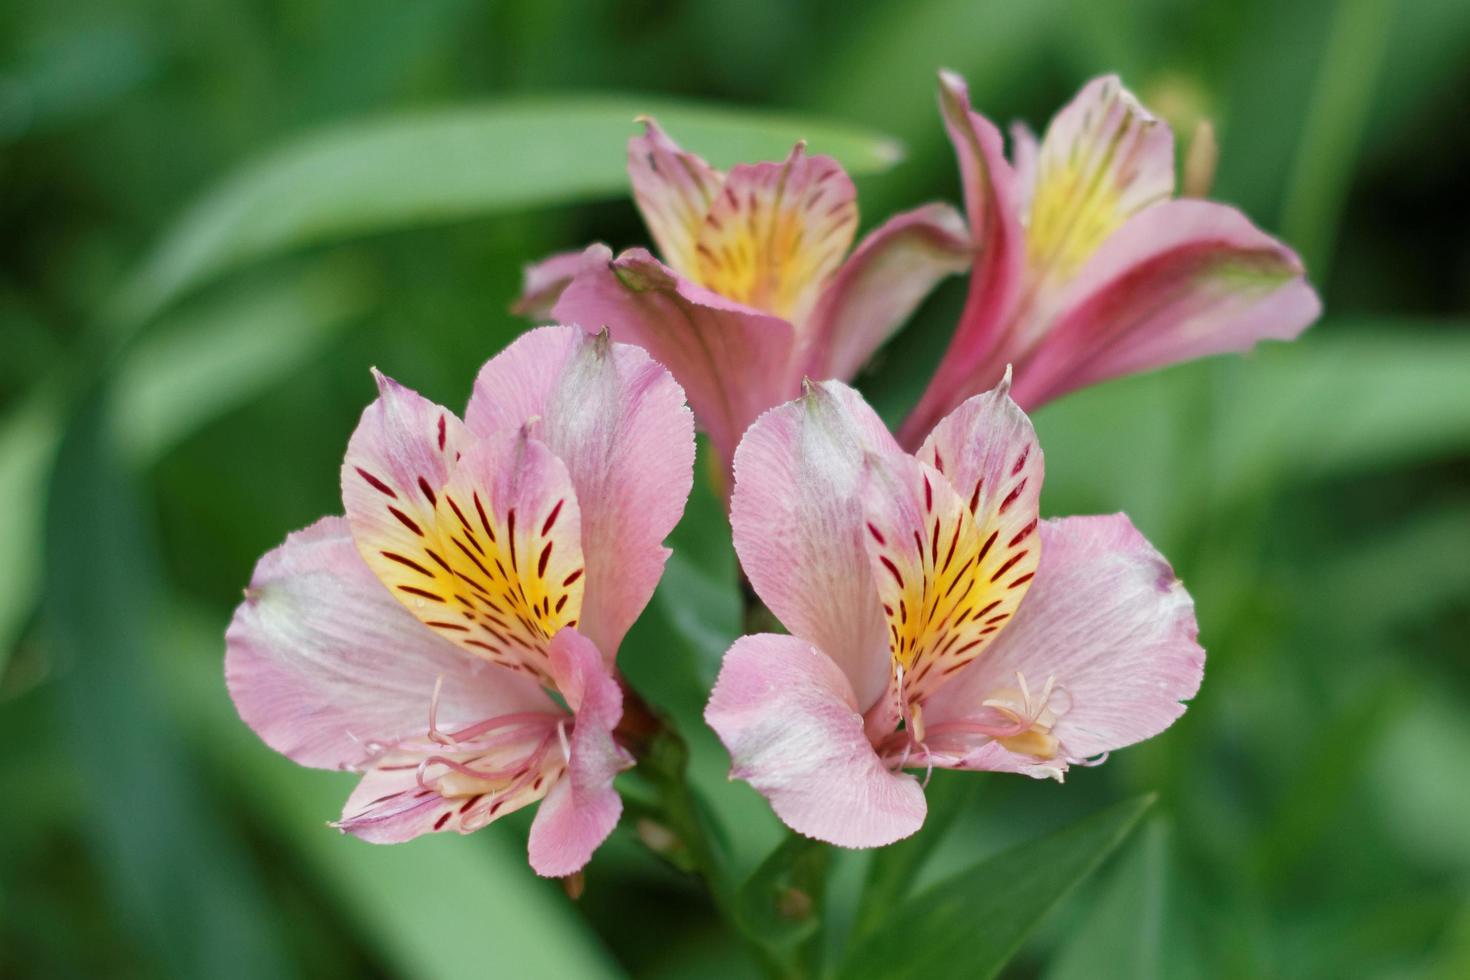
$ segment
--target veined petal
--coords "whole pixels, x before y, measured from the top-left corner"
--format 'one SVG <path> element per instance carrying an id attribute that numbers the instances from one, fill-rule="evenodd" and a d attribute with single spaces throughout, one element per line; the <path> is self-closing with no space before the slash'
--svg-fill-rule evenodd
<path id="1" fill-rule="evenodd" d="M 439 424 L 449 414 L 406 388 L 385 381 L 380 399 L 368 408 L 351 440 L 342 473 L 344 502 L 354 539 L 365 562 L 399 601 L 426 625 L 468 651 L 509 668 L 547 679 L 546 646 L 558 629 L 578 622 L 585 583 L 577 499 L 564 463 L 524 430 L 472 441 L 455 421 L 461 452 L 446 438 L 440 451 Z M 433 463 L 450 470 L 442 476 L 422 472 Z M 459 458 L 451 462 L 443 457 L 452 450 Z"/>
<path id="2" fill-rule="evenodd" d="M 236 610 L 226 635 L 225 679 L 242 719 L 273 748 L 302 765 L 343 769 L 365 764 L 384 747 L 426 734 L 436 682 L 443 681 L 437 716 L 451 729 L 483 718 L 512 712 L 551 710 L 554 706 L 535 682 L 487 664 L 427 629 L 391 596 L 360 557 L 345 520 L 331 516 L 292 536 L 258 562 L 244 601 Z"/>
<path id="3" fill-rule="evenodd" d="M 581 267 L 583 254 L 580 250 L 555 254 L 523 268 L 522 294 L 511 307 L 512 314 L 543 322 L 550 318 L 551 311 L 560 295 Z"/>
<path id="4" fill-rule="evenodd" d="M 1031 421 L 1009 395 L 1009 378 L 990 391 L 970 398 L 937 424 L 916 455 L 942 473 L 965 501 L 985 539 L 996 537 L 991 549 L 1007 557 L 1019 547 L 1040 547 L 1034 535 L 1039 515 L 1039 498 L 1044 476 L 1044 457 Z"/>
<path id="5" fill-rule="evenodd" d="M 849 379 L 912 313 L 941 279 L 969 267 L 971 256 L 969 237 L 961 216 L 948 205 L 930 204 L 895 216 L 867 236 L 827 285 L 802 334 L 807 348 L 805 374 L 815 379 Z"/>
<path id="6" fill-rule="evenodd" d="M 1116 76 L 1108 75 L 1089 82 L 1075 98 L 1052 119 L 1040 146 L 1032 195 L 1026 219 L 1027 249 L 1031 277 L 1054 282 L 1068 280 L 1128 217 L 1152 205 L 1168 200 L 1174 190 L 1174 149 L 1172 133 L 1167 124 L 1149 114 Z"/>
<path id="7" fill-rule="evenodd" d="M 1262 339 L 1292 340 L 1316 319 L 1322 309 L 1296 254 L 1255 227 L 1239 211 L 1225 205 L 1197 200 L 1178 200 L 1144 210 L 1129 220 L 1098 252 L 1068 288 L 1055 324 L 1032 355 L 1016 366 L 1015 398 L 1031 408 L 1081 387 L 1116 377 L 1212 354 L 1246 350 Z"/>
<path id="8" fill-rule="evenodd" d="M 735 457 L 731 520 L 735 548 L 748 579 L 765 604 L 791 632 L 824 650 L 846 673 L 860 705 L 864 708 L 878 698 L 888 680 L 886 629 L 865 552 L 861 484 L 865 456 L 900 453 L 885 426 L 857 392 L 837 381 L 810 384 L 802 397 L 764 414 L 747 432 Z"/>
<path id="9" fill-rule="evenodd" d="M 336 828 L 372 843 L 400 843 L 426 833 L 449 831 L 467 834 L 544 797 L 560 782 L 567 765 L 559 747 L 556 724 L 539 724 L 511 734 L 517 736 L 488 748 L 462 749 L 455 746 L 418 745 L 394 751 L 377 760 L 350 795 Z"/>
<path id="10" fill-rule="evenodd" d="M 683 150 L 651 119 L 644 118 L 645 133 L 629 140 L 628 169 L 636 203 L 664 261 L 687 277 L 696 278 L 695 244 L 714 198 L 724 183 L 725 177 L 696 155 Z"/>
<path id="11" fill-rule="evenodd" d="M 1049 731 L 1059 744 L 1052 768 L 1065 768 L 1065 762 L 1086 759 L 1157 735 L 1179 717 L 1201 682 L 1204 662 L 1192 601 L 1166 561 L 1122 515 L 1047 520 L 1039 527 L 1044 554 L 1029 596 L 985 657 L 973 663 L 931 699 L 927 710 L 932 742 L 949 723 L 964 722 L 983 712 L 983 702 L 1019 686 L 1019 674 L 1033 695 L 1051 686 L 1051 706 L 1056 718 Z M 962 764 L 967 768 L 1035 770 L 1041 760 L 988 741 Z"/>
<path id="12" fill-rule="evenodd" d="M 837 269 L 851 244 L 858 222 L 855 186 L 837 162 L 828 156 L 807 156 L 799 143 L 783 163 L 742 164 L 732 168 L 702 224 L 695 245 L 695 280 L 712 291 L 737 302 L 775 314 L 800 325 L 815 302 L 827 278 Z"/>
<path id="13" fill-rule="evenodd" d="M 642 249 L 629 250 L 615 260 L 604 246 L 593 246 L 586 251 L 582 270 L 562 295 L 553 312 L 557 320 L 597 329 L 606 325 L 614 339 L 642 347 L 669 370 L 683 388 L 699 422 L 724 460 L 730 460 L 745 428 L 764 410 L 793 396 L 797 381 L 792 363 L 793 329 L 787 321 L 744 307 L 680 278 Z"/>
<path id="14" fill-rule="evenodd" d="M 965 81 L 951 72 L 940 73 L 940 109 L 955 149 L 963 183 L 967 215 L 975 256 L 966 304 L 949 346 L 925 394 L 900 431 L 900 443 L 910 447 L 918 445 L 940 418 L 961 401 L 973 377 L 991 363 L 1006 338 L 1012 312 L 1019 298 L 1025 270 L 1025 241 L 1020 220 L 1019 189 L 1016 173 L 1005 159 L 1002 135 L 990 121 L 972 110 Z"/>
<path id="15" fill-rule="evenodd" d="M 622 810 L 621 798 L 613 788 L 614 776 L 635 764 L 633 758 L 614 741 L 613 732 L 622 716 L 622 692 L 595 645 L 570 626 L 557 634 L 550 647 L 550 663 L 557 687 L 576 715 L 568 747 L 566 775 L 555 782 L 536 815 L 529 838 L 529 855 L 532 868 L 545 877 L 560 877 L 579 871 L 616 825 Z"/>
<path id="16" fill-rule="evenodd" d="M 1020 474 L 1030 456 L 1024 449 L 1018 474 L 978 499 L 976 514 L 938 470 L 909 456 L 870 459 L 865 490 L 866 542 L 880 599 L 887 618 L 889 648 L 893 669 L 890 692 L 913 740 L 923 742 L 927 699 L 984 652 L 1001 633 L 1025 597 L 1039 560 L 1039 544 L 1035 536 L 1035 495 L 1021 501 L 1028 477 Z M 879 715 L 872 735 L 886 737 L 888 716 Z M 1014 504 L 1030 507 L 1030 517 L 1010 514 Z M 994 503 L 993 494 L 1007 495 Z"/>
<path id="17" fill-rule="evenodd" d="M 466 413 L 466 424 L 478 435 L 515 431 L 525 424 L 566 465 L 580 506 L 582 547 L 588 572 L 579 630 L 612 661 L 624 635 L 651 598 L 670 552 L 661 543 L 680 519 L 691 487 L 695 449 L 692 414 L 684 403 L 684 393 L 673 377 L 641 348 L 611 342 L 606 335 L 590 336 L 578 327 L 540 327 L 524 335 L 481 368 Z"/>
<path id="18" fill-rule="evenodd" d="M 885 769 L 865 735 L 863 719 L 846 676 L 827 656 L 797 637 L 764 634 L 741 637 L 728 651 L 704 716 L 733 756 L 731 777 L 743 779 L 768 798 L 777 815 L 796 832 L 845 847 L 877 847 L 910 835 L 920 828 L 927 810 L 921 788 L 914 777 Z"/>

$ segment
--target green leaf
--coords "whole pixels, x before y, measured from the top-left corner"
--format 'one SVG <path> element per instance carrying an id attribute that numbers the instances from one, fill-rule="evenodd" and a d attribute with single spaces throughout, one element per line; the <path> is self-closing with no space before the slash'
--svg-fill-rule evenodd
<path id="1" fill-rule="evenodd" d="M 184 438 L 228 411 L 253 399 L 321 351 L 363 310 L 373 295 L 362 269 L 350 263 L 332 262 L 285 274 L 178 314 L 126 354 L 106 410 L 121 457 L 135 472 L 148 468 Z M 0 602 L 0 673 L 38 596 L 45 480 L 63 430 L 65 378 L 40 385 L 0 426 L 0 493 L 13 504 L 0 512 Z"/>
<path id="2" fill-rule="evenodd" d="M 626 145 L 638 115 L 653 115 L 685 146 L 708 157 L 716 166 L 785 156 L 797 140 L 806 139 L 812 151 L 832 155 L 857 174 L 884 171 L 901 157 L 898 144 L 871 131 L 782 115 L 673 101 L 660 97 L 626 95 L 527 99 L 422 112 L 341 125 L 315 132 L 275 150 L 224 179 L 188 209 L 109 311 L 109 321 L 122 330 L 134 328 L 183 294 L 225 270 L 274 253 L 345 238 L 520 209 L 627 196 Z"/>
<path id="3" fill-rule="evenodd" d="M 0 678 L 4 675 L 5 667 L 20 632 L 35 603 L 39 591 L 41 574 L 42 521 L 46 476 L 57 447 L 62 425 L 55 390 L 49 386 L 38 390 L 0 423 L 0 498 L 10 503 L 0 510 L 0 582 L 6 583 L 0 590 Z"/>
<path id="4" fill-rule="evenodd" d="M 693 669 L 701 697 L 695 708 L 702 712 L 704 693 L 713 685 L 723 654 L 742 632 L 742 608 L 738 562 L 733 546 L 723 499 L 712 481 L 725 479 L 718 458 L 713 455 L 706 438 L 700 437 L 696 478 L 683 516 L 666 544 L 673 550 L 655 595 L 657 601 L 673 629 L 684 639 L 694 655 Z"/>
<path id="5" fill-rule="evenodd" d="M 982 781 L 973 772 L 935 771 L 925 792 L 927 810 L 924 825 L 916 834 L 874 852 L 854 925 L 854 936 L 862 936 L 879 927 L 892 908 L 905 897 L 908 889 L 929 856 L 960 814 L 967 810 L 977 795 Z"/>
<path id="6" fill-rule="evenodd" d="M 54 655 L 69 667 L 59 681 L 64 730 L 77 769 L 94 803 L 78 820 L 86 842 L 105 874 L 112 898 L 142 947 L 174 976 L 246 977 L 283 975 L 285 960 L 274 915 L 256 871 L 202 794 L 162 700 L 148 657 L 158 581 L 156 562 L 137 492 L 109 441 L 100 390 L 84 401 L 62 442 L 47 497 L 45 627 Z"/>
<path id="7" fill-rule="evenodd" d="M 1344 0 L 1334 7 L 1325 53 L 1316 77 L 1312 98 L 1298 145 L 1281 225 L 1284 237 L 1296 246 L 1315 280 L 1325 281 L 1337 228 L 1356 163 L 1395 14 L 1398 0 Z"/>
<path id="8" fill-rule="evenodd" d="M 1122 855 L 1106 886 L 1095 894 L 1078 929 L 1071 933 L 1044 976 L 1046 980 L 1150 980 L 1163 976 L 1163 929 L 1169 910 L 1166 891 L 1168 876 L 1168 827 L 1157 817 L 1149 821 Z"/>
<path id="9" fill-rule="evenodd" d="M 119 370 L 112 414 L 119 426 L 118 439 L 126 457 L 144 464 L 162 457 L 180 441 L 237 406 L 244 404 L 325 350 L 353 319 L 365 312 L 375 296 L 367 271 L 345 262 L 325 262 L 281 278 L 264 288 L 256 287 L 222 299 L 151 332 L 130 350 Z"/>
<path id="10" fill-rule="evenodd" d="M 828 845 L 792 832 L 740 887 L 737 896 L 736 913 L 738 926 L 757 942 L 773 949 L 788 949 L 812 937 L 821 924 L 826 872 L 829 854 Z"/>
<path id="11" fill-rule="evenodd" d="M 900 905 L 880 928 L 856 944 L 839 974 L 845 980 L 869 980 L 918 976 L 938 980 L 952 977 L 967 980 L 995 976 L 1048 911 L 1089 875 L 1127 836 L 1154 801 L 1150 795 L 1120 803 L 1046 837 L 1010 849 L 941 882 Z"/>

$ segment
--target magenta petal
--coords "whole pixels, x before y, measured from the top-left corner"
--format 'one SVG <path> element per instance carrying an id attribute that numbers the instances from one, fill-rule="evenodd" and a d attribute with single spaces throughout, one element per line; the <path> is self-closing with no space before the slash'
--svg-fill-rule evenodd
<path id="1" fill-rule="evenodd" d="M 927 806 L 916 778 L 886 769 L 864 735 L 864 723 L 846 676 L 826 655 L 796 637 L 763 634 L 739 638 L 728 652 L 704 716 L 733 756 L 732 777 L 746 780 L 769 800 L 776 813 L 788 826 L 802 834 L 845 847 L 878 847 L 911 835 L 923 824 Z"/>
<path id="2" fill-rule="evenodd" d="M 300 764 L 331 769 L 361 765 L 379 748 L 426 733 L 436 680 L 444 678 L 438 711 L 440 726 L 451 729 L 487 718 L 522 710 L 549 710 L 553 704 L 531 680 L 482 662 L 426 628 L 393 597 L 361 559 L 344 518 L 331 517 L 293 535 L 261 559 L 226 634 L 225 674 L 229 691 L 242 718 L 270 746 Z"/>
<path id="3" fill-rule="evenodd" d="M 582 254 L 580 250 L 556 254 L 524 267 L 522 293 L 511 308 L 511 313 L 538 321 L 547 320 L 555 303 L 581 266 Z"/>
<path id="4" fill-rule="evenodd" d="M 792 367 L 793 329 L 789 322 L 736 304 L 681 278 L 642 249 L 630 249 L 615 260 L 603 245 L 588 248 L 582 269 L 553 309 L 557 321 L 579 324 L 593 332 L 606 325 L 614 339 L 642 347 L 673 374 L 684 389 L 694 413 L 722 458 L 729 461 L 743 431 L 762 411 L 794 395 L 798 380 Z"/>
<path id="5" fill-rule="evenodd" d="M 910 315 L 942 278 L 964 270 L 971 262 L 969 235 L 959 214 L 947 205 L 930 204 L 895 216 L 867 236 L 826 287 L 803 330 L 805 373 L 814 380 L 849 379 Z"/>
<path id="6" fill-rule="evenodd" d="M 860 705 L 867 707 L 881 694 L 888 677 L 887 632 L 864 545 L 862 487 L 865 455 L 900 453 L 883 423 L 855 391 L 835 380 L 811 385 L 804 396 L 763 415 L 747 432 L 736 455 L 731 515 L 734 542 L 743 570 L 766 605 L 791 632 L 826 651 L 847 672 Z"/>
<path id="7" fill-rule="evenodd" d="M 1089 758 L 1155 736 L 1180 716 L 1201 682 L 1204 663 L 1192 601 L 1166 561 L 1122 514 L 1046 521 L 1041 525 L 1042 559 L 1031 589 L 1012 621 L 999 633 L 988 654 L 966 667 L 925 706 L 931 731 L 945 722 L 963 721 L 983 712 L 982 702 L 1002 689 L 1016 687 L 1015 673 L 1022 673 L 1032 691 L 1039 691 L 1052 676 L 1059 692 L 1052 702 L 1060 716 L 1052 732 L 1060 742 L 1063 761 Z M 1005 753 L 993 742 L 965 762 L 965 767 L 1029 771 L 1037 760 Z"/>
<path id="8" fill-rule="evenodd" d="M 1321 305 L 1294 252 L 1252 225 L 1238 210 L 1218 203 L 1178 199 L 1143 210 L 1126 221 L 1082 269 L 1061 300 L 1059 318 L 1034 352 L 1016 367 L 1014 398 L 1030 409 L 1077 388 L 1119 376 L 1213 354 L 1245 351 L 1263 339 L 1292 340 L 1319 316 Z"/>
<path id="9" fill-rule="evenodd" d="M 684 403 L 684 392 L 665 369 L 639 348 L 588 335 L 579 328 L 558 326 L 532 330 L 482 367 L 466 412 L 466 424 L 479 437 L 516 430 L 530 422 L 532 433 L 566 464 L 580 506 L 582 545 L 587 577 L 579 629 L 612 660 L 623 637 L 651 597 L 670 551 L 661 543 L 681 517 L 691 486 L 695 450 L 692 415 Z"/>
<path id="10" fill-rule="evenodd" d="M 634 760 L 613 740 L 613 731 L 622 717 L 622 693 L 595 646 L 574 628 L 565 628 L 553 638 L 550 651 L 552 671 L 559 690 L 575 714 L 565 775 L 555 782 L 538 810 L 529 838 L 529 860 L 535 872 L 546 877 L 560 877 L 579 871 L 616 825 L 622 809 L 621 799 L 613 787 L 614 776 L 633 765 Z"/>
<path id="11" fill-rule="evenodd" d="M 900 441 L 907 446 L 917 445 L 939 419 L 964 398 L 965 386 L 1002 344 L 1009 317 L 1017 299 L 1024 271 L 1025 242 L 1020 220 L 1020 191 L 1016 174 L 1004 157 L 1002 133 L 988 120 L 972 110 L 965 81 L 953 73 L 942 72 L 939 104 L 959 161 L 975 258 L 966 305 L 950 344 L 927 391 L 900 431 Z M 995 373 L 997 378 L 1005 365 L 999 365 Z"/>

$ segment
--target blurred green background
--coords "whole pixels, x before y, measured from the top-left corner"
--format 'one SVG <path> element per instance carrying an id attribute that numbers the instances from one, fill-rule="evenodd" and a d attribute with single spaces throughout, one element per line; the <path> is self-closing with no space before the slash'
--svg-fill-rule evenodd
<path id="1" fill-rule="evenodd" d="M 25 0 L 0 7 L 0 964 L 0 976 L 746 977 L 756 965 L 692 882 L 653 859 L 624 826 L 592 862 L 579 904 L 526 868 L 523 818 L 475 834 L 378 849 L 327 830 L 353 779 L 299 769 L 267 749 L 236 719 L 221 681 L 222 629 L 257 556 L 338 503 L 337 466 L 377 365 L 446 405 L 462 405 L 477 366 L 523 329 L 507 312 L 524 262 L 598 238 L 620 247 L 646 241 L 622 181 L 622 144 L 642 108 L 716 163 L 778 155 L 799 134 L 857 171 L 865 226 L 931 197 L 958 200 L 958 182 L 933 102 L 936 67 L 966 73 L 979 110 L 1039 127 L 1091 74 L 1114 69 L 1184 136 L 1200 116 L 1215 120 L 1223 149 L 1215 192 L 1302 250 L 1328 313 L 1302 342 L 1105 385 L 1046 408 L 1036 417 L 1049 460 L 1044 514 L 1126 510 L 1171 559 L 1196 598 L 1209 663 L 1201 696 L 1168 734 L 1054 786 L 1006 776 L 937 777 L 932 790 L 963 802 L 914 875 L 922 883 L 1141 791 L 1160 795 L 1142 830 L 1033 934 L 1007 971 L 1015 977 L 1470 977 L 1470 126 L 1470 4 L 1460 0 L 1234 0 L 913 0 L 538 2 L 447 0 Z M 720 505 L 701 487 L 675 537 L 679 550 L 663 587 L 621 652 L 628 676 L 677 719 L 694 749 L 694 779 L 727 824 L 735 868 L 749 871 L 781 837 L 768 808 L 743 785 L 724 781 L 725 757 L 698 721 L 703 695 L 741 613 Z M 911 404 L 952 329 L 965 289 L 958 279 L 941 289 L 859 383 L 892 421 Z M 841 854 L 829 884 L 838 944 L 870 855 Z"/>

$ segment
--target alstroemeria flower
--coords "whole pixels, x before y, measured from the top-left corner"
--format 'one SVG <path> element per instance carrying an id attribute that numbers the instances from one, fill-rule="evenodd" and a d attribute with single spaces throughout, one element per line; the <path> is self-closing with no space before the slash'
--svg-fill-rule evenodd
<path id="1" fill-rule="evenodd" d="M 629 141 L 629 171 L 636 201 L 664 261 L 637 247 L 615 257 L 605 245 L 556 256 L 528 269 L 519 312 L 609 329 L 615 338 L 643 346 L 681 381 L 699 421 L 727 465 L 742 434 L 761 412 L 798 394 L 801 377 L 849 379 L 900 325 L 940 279 L 968 267 L 971 253 L 962 218 L 948 205 L 932 204 L 895 216 L 870 234 L 847 256 L 858 222 L 855 186 L 837 162 L 827 156 L 808 156 L 799 143 L 785 161 L 737 165 L 724 174 L 679 147 L 650 120 L 644 134 Z"/>
<path id="2" fill-rule="evenodd" d="M 766 796 L 785 824 L 806 835 L 847 847 L 881 846 L 913 833 L 924 822 L 925 804 L 919 774 L 933 767 L 1005 771 L 1061 779 L 1067 768 L 1155 735 L 1179 717 L 1201 681 L 1203 665 L 1192 601 L 1165 561 L 1123 515 L 1039 520 L 1043 459 L 1034 430 L 1005 384 L 967 401 L 937 425 L 915 457 L 904 453 L 860 395 L 837 381 L 811 385 L 804 396 L 765 414 L 746 434 L 736 454 L 732 520 L 739 559 L 755 591 L 792 634 L 742 636 L 727 653 L 705 715 L 732 755 L 732 772 Z"/>
<path id="3" fill-rule="evenodd" d="M 958 158 L 976 254 L 967 304 L 948 350 L 918 407 L 899 431 L 902 444 L 916 447 L 939 419 L 967 398 L 996 384 L 1008 365 L 1014 365 L 1014 398 L 1027 409 L 1099 381 L 1213 354 L 1244 351 L 1263 339 L 1292 340 L 1318 317 L 1321 307 L 1296 255 L 1229 205 L 1175 198 L 1174 141 L 1168 124 L 1150 115 L 1113 75 L 1093 80 L 1052 120 L 1040 143 L 1023 125 L 1012 128 L 1012 161 L 1006 161 L 998 128 L 971 109 L 964 81 L 944 72 L 939 92 L 942 112 Z"/>
<path id="4" fill-rule="evenodd" d="M 463 422 L 455 414 L 379 374 L 379 398 L 367 408 L 349 443 L 341 473 L 345 517 L 326 517 L 262 558 L 227 633 L 226 678 L 239 714 L 269 745 L 302 765 L 363 772 L 336 827 L 372 842 L 400 842 L 433 830 L 468 832 L 541 799 L 529 839 L 530 863 L 539 874 L 559 877 L 579 870 L 617 822 L 622 804 L 611 782 L 632 761 L 612 736 L 622 714 L 622 693 L 611 664 L 623 636 L 651 597 L 669 552 L 661 543 L 680 517 L 692 483 L 693 421 L 677 382 L 643 351 L 572 327 L 546 327 L 524 335 L 481 369 Z"/>

